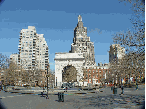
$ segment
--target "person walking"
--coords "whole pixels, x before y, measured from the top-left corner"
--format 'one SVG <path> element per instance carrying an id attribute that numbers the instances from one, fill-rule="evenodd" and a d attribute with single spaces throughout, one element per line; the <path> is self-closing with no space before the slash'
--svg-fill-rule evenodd
<path id="1" fill-rule="evenodd" d="M 121 90 L 122 90 L 121 94 L 125 93 L 124 92 L 124 88 L 122 84 L 121 86 Z"/>
<path id="2" fill-rule="evenodd" d="M 138 90 L 138 84 L 136 82 L 136 90 Z"/>
<path id="3" fill-rule="evenodd" d="M 66 88 L 66 93 L 67 91 L 67 86 Z"/>

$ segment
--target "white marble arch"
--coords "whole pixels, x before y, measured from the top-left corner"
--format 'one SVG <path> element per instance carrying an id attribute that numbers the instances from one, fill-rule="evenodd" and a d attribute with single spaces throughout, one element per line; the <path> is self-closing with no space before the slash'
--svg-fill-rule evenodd
<path id="1" fill-rule="evenodd" d="M 71 65 L 75 67 L 77 72 L 77 83 L 83 76 L 83 64 L 85 61 L 83 55 L 83 53 L 55 53 L 55 60 L 54 58 L 55 62 L 55 86 L 61 86 L 62 84 L 62 74 L 63 68 L 69 65 Z"/>

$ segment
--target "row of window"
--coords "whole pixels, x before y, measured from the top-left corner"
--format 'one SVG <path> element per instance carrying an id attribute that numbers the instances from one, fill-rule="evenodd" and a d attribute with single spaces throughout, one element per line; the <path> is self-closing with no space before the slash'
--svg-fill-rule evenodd
<path id="1" fill-rule="evenodd" d="M 99 78 L 98 77 L 98 75 L 96 75 L 96 77 L 95 76 L 94 74 L 93 78 Z M 88 79 L 88 75 L 87 75 L 83 78 Z M 91 75 L 89 75 L 89 78 L 91 78 Z M 101 78 L 102 76 L 101 74 L 99 77 Z M 103 75 L 103 76 L 104 76 L 105 75 Z"/>
<path id="2" fill-rule="evenodd" d="M 32 43 L 32 41 L 28 42 L 29 41 L 24 41 L 21 43 Z"/>
<path id="3" fill-rule="evenodd" d="M 96 73 L 101 73 L 102 71 L 100 69 L 99 72 L 96 70 Z M 89 72 L 85 71 L 87 72 L 85 73 L 91 73 L 90 69 Z M 94 69 L 92 73 L 95 73 L 95 71 Z M 103 70 L 103 74 L 104 72 L 105 74 L 105 70 Z M 106 71 L 107 73 L 107 70 Z"/>

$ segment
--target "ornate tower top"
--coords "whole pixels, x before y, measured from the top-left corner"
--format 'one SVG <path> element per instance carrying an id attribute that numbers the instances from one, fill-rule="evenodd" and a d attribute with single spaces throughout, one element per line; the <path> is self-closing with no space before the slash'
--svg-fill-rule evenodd
<path id="1" fill-rule="evenodd" d="M 78 22 L 82 22 L 82 18 L 80 14 L 78 17 Z"/>

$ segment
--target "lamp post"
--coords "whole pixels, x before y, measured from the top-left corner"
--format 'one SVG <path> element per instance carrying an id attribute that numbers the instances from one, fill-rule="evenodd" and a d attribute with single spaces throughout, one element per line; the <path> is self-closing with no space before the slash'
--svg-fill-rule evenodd
<path id="1" fill-rule="evenodd" d="M 56 88 L 57 86 L 57 76 L 56 78 Z"/>
<path id="2" fill-rule="evenodd" d="M 49 65 L 47 65 L 47 76 L 46 74 L 47 80 L 47 94 L 46 99 L 49 99 L 48 94 L 48 75 L 49 77 L 48 73 L 48 69 Z"/>

